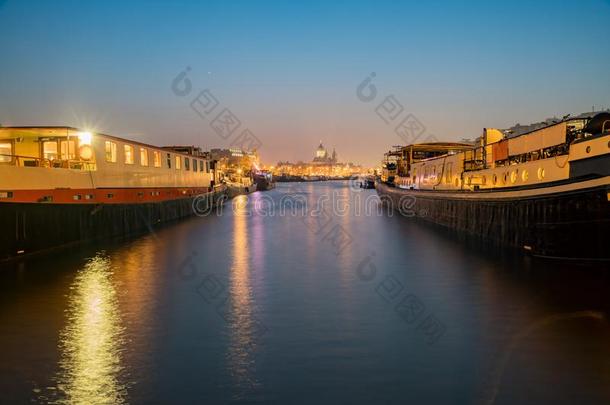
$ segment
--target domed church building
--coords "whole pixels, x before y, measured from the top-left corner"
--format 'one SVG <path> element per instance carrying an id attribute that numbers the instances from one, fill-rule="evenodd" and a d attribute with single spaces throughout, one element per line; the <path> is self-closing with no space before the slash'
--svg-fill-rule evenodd
<path id="1" fill-rule="evenodd" d="M 317 149 L 316 148 L 315 156 L 313 159 L 313 163 L 324 164 L 332 164 L 337 163 L 337 154 L 333 147 L 332 155 L 329 154 L 327 150 L 323 145 L 321 141 Z"/>

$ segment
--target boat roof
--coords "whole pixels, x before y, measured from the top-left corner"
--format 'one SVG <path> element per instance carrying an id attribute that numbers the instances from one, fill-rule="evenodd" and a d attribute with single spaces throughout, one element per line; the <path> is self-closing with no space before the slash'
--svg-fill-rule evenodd
<path id="1" fill-rule="evenodd" d="M 512 127 L 500 130 L 507 135 L 507 138 L 512 138 L 533 133 L 534 132 L 567 122 L 589 120 L 601 113 L 608 113 L 610 110 L 606 109 L 606 110 L 586 112 L 573 116 L 569 114 L 561 118 L 550 118 L 544 121 L 539 122 L 526 125 L 520 125 L 518 124 Z"/>
<path id="2" fill-rule="evenodd" d="M 411 144 L 403 147 L 403 149 L 410 148 L 414 150 L 425 150 L 440 151 L 462 149 L 470 149 L 474 146 L 468 143 L 452 142 L 430 142 L 428 143 Z"/>
<path id="3" fill-rule="evenodd" d="M 150 148 L 157 149 L 160 151 L 165 151 L 172 150 L 174 153 L 190 157 L 194 156 L 187 153 L 177 151 L 173 149 L 174 147 L 166 147 L 154 145 L 119 137 L 95 131 L 90 131 L 68 126 L 0 126 L 0 131 L 8 130 L 19 131 L 40 135 L 53 136 L 64 136 L 73 135 L 73 133 L 84 132 L 90 132 L 95 135 L 101 136 L 122 142 Z M 188 145 L 189 148 L 196 148 L 198 147 Z M 174 146 L 176 148 L 180 148 L 185 146 Z M 204 159 L 206 157 L 199 157 Z"/>

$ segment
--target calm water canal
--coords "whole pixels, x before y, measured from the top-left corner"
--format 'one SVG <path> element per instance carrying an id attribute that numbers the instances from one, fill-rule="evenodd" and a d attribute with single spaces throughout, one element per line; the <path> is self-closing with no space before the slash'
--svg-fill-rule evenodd
<path id="1" fill-rule="evenodd" d="M 403 217 L 367 210 L 375 190 L 351 191 L 346 182 L 280 184 L 274 191 L 237 198 L 219 214 L 187 219 L 138 238 L 78 248 L 2 267 L 0 275 L 0 403 L 330 403 L 533 404 L 610 403 L 610 272 L 586 267 L 542 262 L 508 252 L 498 253 Z M 321 197 L 329 209 L 313 221 L 302 216 L 300 209 L 279 211 L 287 194 L 299 195 L 311 208 Z"/>

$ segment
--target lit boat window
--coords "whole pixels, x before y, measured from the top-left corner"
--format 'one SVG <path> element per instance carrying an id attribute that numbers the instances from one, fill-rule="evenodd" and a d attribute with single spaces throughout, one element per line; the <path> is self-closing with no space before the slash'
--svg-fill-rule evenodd
<path id="1" fill-rule="evenodd" d="M 522 179 L 525 183 L 529 178 L 529 174 L 527 170 L 524 170 L 522 173 Z"/>
<path id="2" fill-rule="evenodd" d="M 46 159 L 50 160 L 54 160 L 58 158 L 58 146 L 56 141 L 44 141 L 42 145 L 43 145 L 43 157 Z"/>
<path id="3" fill-rule="evenodd" d="M 153 151 L 154 168 L 155 167 L 161 167 L 161 153 L 158 151 Z"/>
<path id="4" fill-rule="evenodd" d="M 66 160 L 72 160 L 76 158 L 76 142 L 73 140 L 62 140 L 61 142 L 60 140 L 60 145 L 61 159 Z"/>
<path id="5" fill-rule="evenodd" d="M 545 176 L 545 172 L 544 168 L 540 167 L 537 172 L 538 178 L 539 180 L 543 180 Z"/>
<path id="6" fill-rule="evenodd" d="M 131 145 L 124 145 L 124 163 L 127 164 L 134 164 L 134 147 Z"/>
<path id="7" fill-rule="evenodd" d="M 113 163 L 117 161 L 117 147 L 116 143 L 109 141 L 105 141 L 105 154 L 106 160 L 107 162 L 111 162 Z"/>
<path id="8" fill-rule="evenodd" d="M 13 153 L 12 151 L 13 147 L 13 145 L 11 141 L 0 141 L 0 162 L 11 162 Z"/>
<path id="9" fill-rule="evenodd" d="M 181 157 L 179 156 L 175 156 L 175 166 L 176 170 L 180 170 L 181 168 Z"/>
<path id="10" fill-rule="evenodd" d="M 141 166 L 147 166 L 149 165 L 148 160 L 148 152 L 146 148 L 141 147 L 140 150 L 140 162 Z"/>

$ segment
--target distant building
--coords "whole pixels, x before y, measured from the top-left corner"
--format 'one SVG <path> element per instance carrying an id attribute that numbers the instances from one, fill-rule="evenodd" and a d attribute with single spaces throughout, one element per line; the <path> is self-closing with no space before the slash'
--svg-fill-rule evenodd
<path id="1" fill-rule="evenodd" d="M 277 166 L 273 168 L 274 175 L 307 176 L 317 176 L 344 177 L 359 173 L 363 170 L 360 165 L 355 165 L 351 162 L 347 163 L 338 162 L 338 155 L 334 148 L 330 155 L 321 141 L 315 151 L 314 156 L 311 162 L 299 162 L 295 163 L 287 162 L 278 162 Z"/>
<path id="2" fill-rule="evenodd" d="M 216 148 L 210 150 L 210 157 L 218 162 L 217 167 L 221 178 L 227 178 L 237 182 L 244 183 L 243 178 L 247 178 L 251 177 L 254 171 L 258 170 L 259 164 L 259 157 L 257 152 L 247 151 L 237 148 L 222 149 Z"/>
<path id="3" fill-rule="evenodd" d="M 315 156 L 311 162 L 321 164 L 330 164 L 337 163 L 337 155 L 334 149 L 331 156 L 323 145 L 321 141 L 317 149 L 316 148 Z"/>
<path id="4" fill-rule="evenodd" d="M 192 145 L 176 145 L 172 146 L 164 146 L 161 148 L 165 149 L 198 157 L 203 157 L 211 159 L 210 152 L 203 151 L 201 147 L 197 147 Z"/>
<path id="5" fill-rule="evenodd" d="M 223 149 L 216 148 L 210 150 L 210 154 L 213 159 L 223 163 L 228 166 L 251 166 L 253 163 L 258 164 L 259 158 L 257 152 L 245 151 L 239 148 L 235 148 Z"/>

